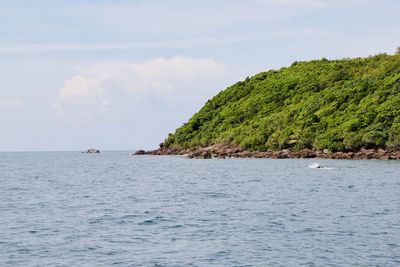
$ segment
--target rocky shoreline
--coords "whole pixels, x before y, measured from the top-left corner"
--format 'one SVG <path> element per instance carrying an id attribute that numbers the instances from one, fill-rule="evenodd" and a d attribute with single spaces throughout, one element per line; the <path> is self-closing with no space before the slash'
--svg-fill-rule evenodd
<path id="1" fill-rule="evenodd" d="M 212 146 L 195 149 L 182 149 L 161 147 L 156 150 L 148 151 L 140 150 L 135 152 L 134 155 L 181 155 L 190 158 L 204 159 L 219 158 L 223 159 L 226 158 L 272 158 L 277 159 L 300 158 L 314 158 L 337 159 L 368 159 L 391 160 L 400 160 L 400 151 L 392 151 L 381 149 L 364 149 L 354 152 L 332 152 L 327 150 L 319 151 L 309 149 L 305 149 L 298 151 L 283 150 L 279 151 L 264 151 L 266 152 L 244 150 L 239 148 L 225 145 L 214 145 Z"/>

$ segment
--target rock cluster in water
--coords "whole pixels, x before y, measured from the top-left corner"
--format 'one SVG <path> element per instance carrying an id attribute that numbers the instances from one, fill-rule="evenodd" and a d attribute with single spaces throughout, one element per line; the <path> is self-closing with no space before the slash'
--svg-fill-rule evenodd
<path id="1" fill-rule="evenodd" d="M 100 153 L 100 150 L 95 149 L 91 148 L 93 149 L 88 149 L 85 151 L 81 153 Z"/>
<path id="2" fill-rule="evenodd" d="M 332 152 L 328 150 L 318 151 L 309 149 L 305 149 L 298 151 L 283 150 L 277 151 L 264 151 L 266 152 L 244 150 L 238 147 L 234 147 L 226 145 L 214 145 L 209 147 L 194 149 L 182 149 L 161 147 L 156 150 L 148 151 L 140 150 L 135 153 L 135 155 L 182 155 L 191 158 L 207 159 L 214 158 L 225 158 L 229 157 L 240 158 L 273 158 L 277 159 L 294 158 L 315 158 L 338 159 L 379 159 L 383 160 L 396 159 L 400 159 L 400 151 L 392 151 L 380 149 L 362 149 L 356 152 Z"/>

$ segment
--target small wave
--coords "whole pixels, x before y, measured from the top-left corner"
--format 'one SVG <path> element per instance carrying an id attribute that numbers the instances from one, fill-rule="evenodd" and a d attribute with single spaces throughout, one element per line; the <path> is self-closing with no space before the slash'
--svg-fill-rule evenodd
<path id="1" fill-rule="evenodd" d="M 151 225 L 159 223 L 155 220 L 154 220 L 148 219 L 150 220 L 146 220 L 138 224 L 141 225 Z"/>
<path id="2" fill-rule="evenodd" d="M 161 222 L 162 218 L 161 216 L 158 216 L 153 219 L 148 219 L 143 221 L 138 224 L 140 225 L 153 225 L 157 224 Z"/>
<path id="3" fill-rule="evenodd" d="M 201 192 L 200 194 L 204 196 L 206 196 L 212 198 L 228 198 L 230 197 L 229 194 L 224 193 L 220 192 Z"/>
<path id="4" fill-rule="evenodd" d="M 169 227 L 169 228 L 173 229 L 177 228 L 181 228 L 184 226 L 180 224 L 177 224 Z"/>

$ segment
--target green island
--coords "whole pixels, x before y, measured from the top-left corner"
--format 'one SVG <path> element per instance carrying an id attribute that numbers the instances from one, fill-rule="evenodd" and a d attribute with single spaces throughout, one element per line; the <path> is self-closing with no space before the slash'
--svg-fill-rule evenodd
<path id="1" fill-rule="evenodd" d="M 189 121 L 168 136 L 161 145 L 159 154 L 173 154 L 180 150 L 186 152 L 213 146 L 220 146 L 253 152 L 279 151 L 286 150 L 293 152 L 305 150 L 332 152 L 357 152 L 364 149 L 392 151 L 400 151 L 400 53 L 395 55 L 381 54 L 364 58 L 333 60 L 323 59 L 304 62 L 295 62 L 289 67 L 284 67 L 278 70 L 271 70 L 254 75 L 227 88 L 208 101 Z"/>

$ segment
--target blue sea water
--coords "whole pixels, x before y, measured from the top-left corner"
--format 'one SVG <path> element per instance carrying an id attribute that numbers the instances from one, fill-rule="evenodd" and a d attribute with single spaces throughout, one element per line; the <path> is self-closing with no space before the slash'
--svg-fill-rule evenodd
<path id="1" fill-rule="evenodd" d="M 169 156 L 129 156 L 127 152 L 106 152 L 99 154 L 82 154 L 78 152 L 21 152 L 17 153 L 0 153 L 0 266 L 400 266 L 400 161 L 320 160 L 228 159 L 222 160 L 198 160 Z M 334 169 L 312 169 L 307 166 L 315 162 Z"/>

